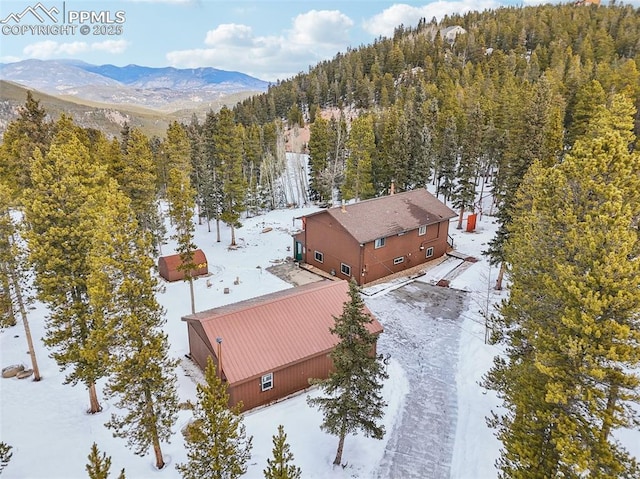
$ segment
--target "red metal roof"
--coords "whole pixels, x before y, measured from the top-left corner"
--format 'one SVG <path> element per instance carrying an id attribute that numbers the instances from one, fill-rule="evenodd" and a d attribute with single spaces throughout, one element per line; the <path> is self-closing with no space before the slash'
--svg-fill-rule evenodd
<path id="1" fill-rule="evenodd" d="M 332 208 L 308 215 L 328 214 L 340 224 L 360 243 L 367 243 L 379 238 L 386 237 L 416 229 L 421 226 L 433 224 L 448 220 L 458 215 L 424 188 L 414 190 L 390 195 Z"/>
<path id="2" fill-rule="evenodd" d="M 222 338 L 221 352 L 223 373 L 230 384 L 238 382 L 267 373 L 318 354 L 328 352 L 338 343 L 338 338 L 328 331 L 335 323 L 334 317 L 342 314 L 344 303 L 349 300 L 349 284 L 345 281 L 322 281 L 290 289 L 183 317 L 184 321 L 191 322 L 196 321 L 200 322 L 214 351 L 217 351 L 216 337 Z M 374 317 L 368 328 L 372 333 L 381 333 L 383 328 Z M 365 305 L 365 311 L 370 314 Z"/>

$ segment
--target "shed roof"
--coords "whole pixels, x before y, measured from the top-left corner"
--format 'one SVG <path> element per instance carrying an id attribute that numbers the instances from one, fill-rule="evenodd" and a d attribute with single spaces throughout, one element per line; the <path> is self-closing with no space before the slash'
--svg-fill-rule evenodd
<path id="1" fill-rule="evenodd" d="M 425 189 L 421 188 L 414 190 L 366 200 L 341 207 L 335 207 L 310 215 L 329 214 L 339 223 L 360 243 L 367 243 L 377 239 L 416 229 L 420 226 L 438 223 L 455 217 L 457 214 Z"/>
<path id="2" fill-rule="evenodd" d="M 164 261 L 169 271 L 177 270 L 181 266 L 182 262 L 181 258 L 179 253 L 177 254 L 169 255 L 160 257 L 159 259 Z M 206 256 L 201 249 L 197 249 L 193 251 L 193 263 L 197 265 L 203 263 L 207 262 Z"/>
<path id="3" fill-rule="evenodd" d="M 230 384 L 261 375 L 330 350 L 338 343 L 338 338 L 328 331 L 335 323 L 334 317 L 342 314 L 344 303 L 349 300 L 349 286 L 347 281 L 322 281 L 293 288 L 183 317 L 183 321 L 200 323 L 215 352 L 217 336 L 222 338 L 221 352 L 223 373 Z M 382 326 L 374 317 L 368 328 L 372 333 L 382 333 Z M 365 312 L 371 313 L 365 306 Z"/>

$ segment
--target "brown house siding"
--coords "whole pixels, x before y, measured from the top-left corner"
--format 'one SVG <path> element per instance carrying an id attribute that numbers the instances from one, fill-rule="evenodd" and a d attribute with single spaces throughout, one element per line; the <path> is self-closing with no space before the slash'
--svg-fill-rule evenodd
<path id="1" fill-rule="evenodd" d="M 268 404 L 310 387 L 309 378 L 325 379 L 332 365 L 327 351 L 295 364 L 273 371 L 267 371 L 263 374 L 273 373 L 273 388 L 266 391 L 261 390 L 261 375 L 236 384 L 230 385 L 228 390 L 230 398 L 228 403 L 232 406 L 243 400 L 242 412 Z"/>
<path id="2" fill-rule="evenodd" d="M 328 273 L 335 274 L 339 278 L 344 279 L 357 278 L 361 267 L 361 257 L 360 246 L 352 236 L 339 224 L 328 215 L 320 215 L 307 219 L 306 228 L 303 233 L 305 237 L 304 242 L 306 246 L 304 261 Z M 347 276 L 340 271 L 342 262 L 351 267 L 351 275 Z M 323 256 L 323 262 L 316 261 L 315 251 L 321 252 Z"/>
<path id="3" fill-rule="evenodd" d="M 375 249 L 375 242 L 369 242 L 362 246 L 339 224 L 333 221 L 330 215 L 315 215 L 305 218 L 305 230 L 295 235 L 294 239 L 304 245 L 303 261 L 339 278 L 348 279 L 341 271 L 341 265 L 345 264 L 351 267 L 351 275 L 360 286 L 387 276 L 427 262 L 444 255 L 448 248 L 448 234 L 449 220 L 427 225 L 425 235 L 419 235 L 417 228 L 398 235 L 385 237 L 385 246 Z M 314 255 L 317 250 L 323 254 L 323 261 L 319 262 Z M 433 247 L 433 255 L 429 257 L 425 256 L 429 247 Z M 400 264 L 394 264 L 395 258 L 404 258 Z"/>

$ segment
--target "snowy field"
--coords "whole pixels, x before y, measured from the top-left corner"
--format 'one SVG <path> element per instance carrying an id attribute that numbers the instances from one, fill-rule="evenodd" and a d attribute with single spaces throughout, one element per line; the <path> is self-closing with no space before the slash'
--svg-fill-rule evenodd
<path id="1" fill-rule="evenodd" d="M 306 393 L 248 413 L 244 418 L 248 434 L 253 436 L 253 451 L 246 478 L 259 479 L 271 453 L 271 437 L 282 423 L 303 478 L 421 478 L 496 478 L 494 464 L 500 446 L 484 419 L 499 404 L 494 394 L 477 385 L 500 348 L 485 344 L 485 325 L 480 312 L 506 296 L 491 290 L 498 270 L 492 269 L 480 254 L 496 230 L 491 217 L 483 216 L 473 234 L 451 228 L 457 250 L 480 259 L 451 278 L 452 307 L 433 307 L 433 297 L 420 300 L 432 287 L 429 276 L 410 282 L 379 287 L 364 299 L 386 329 L 380 340 L 380 352 L 390 355 L 388 380 L 383 391 L 388 404 L 384 421 L 387 434 L 382 442 L 360 436 L 347 436 L 343 457 L 344 467 L 332 468 L 338 438 L 320 432 L 321 414 L 306 405 Z M 180 429 L 188 423 L 190 411 L 181 411 L 171 443 L 162 445 L 168 464 L 164 470 L 156 471 L 151 454 L 140 458 L 127 449 L 124 440 L 114 438 L 104 424 L 115 408 L 101 397 L 104 412 L 87 416 L 88 394 L 84 387 L 63 385 L 63 376 L 39 339 L 43 336 L 45 309 L 36 303 L 29 314 L 43 380 L 37 383 L 27 379 L 0 379 L 1 414 L 0 439 L 13 446 L 13 457 L 2 478 L 69 479 L 86 477 L 85 466 L 92 441 L 112 458 L 112 478 L 124 467 L 128 478 L 180 478 L 174 466 L 187 460 Z M 230 232 L 222 225 L 222 241 L 217 244 L 214 232 L 208 232 L 206 224 L 197 226 L 196 244 L 206 252 L 212 276 L 195 281 L 196 309 L 203 310 L 291 287 L 265 269 L 291 256 L 291 234 L 300 224 L 294 218 L 315 211 L 315 207 L 273 211 L 262 216 L 246 219 L 237 233 L 239 248 L 229 250 Z M 188 352 L 186 324 L 179 319 L 190 312 L 189 291 L 187 283 L 164 283 L 159 299 L 166 310 L 166 327 L 173 355 L 184 362 L 178 369 L 180 401 L 195 400 L 195 380 L 202 376 L 185 357 Z M 0 359 L 2 367 L 20 362 L 30 364 L 21 323 L 0 333 Z M 640 431 L 622 431 L 618 436 L 636 457 L 640 457 Z M 174 253 L 171 242 L 163 247 L 164 255 Z"/>

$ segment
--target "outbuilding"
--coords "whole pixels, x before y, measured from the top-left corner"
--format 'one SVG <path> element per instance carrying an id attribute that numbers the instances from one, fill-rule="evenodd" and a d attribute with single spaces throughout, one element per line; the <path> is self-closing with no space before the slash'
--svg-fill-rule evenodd
<path id="1" fill-rule="evenodd" d="M 244 411 L 273 402 L 309 387 L 309 378 L 326 379 L 333 365 L 329 355 L 338 342 L 338 338 L 329 331 L 335 324 L 335 318 L 342 315 L 344 304 L 350 300 L 348 282 L 324 280 L 186 316 L 181 319 L 187 323 L 190 357 L 204 370 L 210 355 L 219 373 L 228 386 L 230 407 L 242 401 Z M 367 326 L 371 333 L 380 334 L 383 330 L 379 322 L 372 315 L 372 322 Z M 365 306 L 365 313 L 372 314 Z"/>
<path id="2" fill-rule="evenodd" d="M 171 255 L 160 257 L 158 261 L 158 269 L 161 277 L 170 282 L 182 280 L 185 278 L 185 271 L 180 269 L 182 262 L 180 254 Z M 195 277 L 209 274 L 208 273 L 208 265 L 206 256 L 200 248 L 194 251 L 193 261 L 196 266 L 191 272 L 191 276 Z"/>

